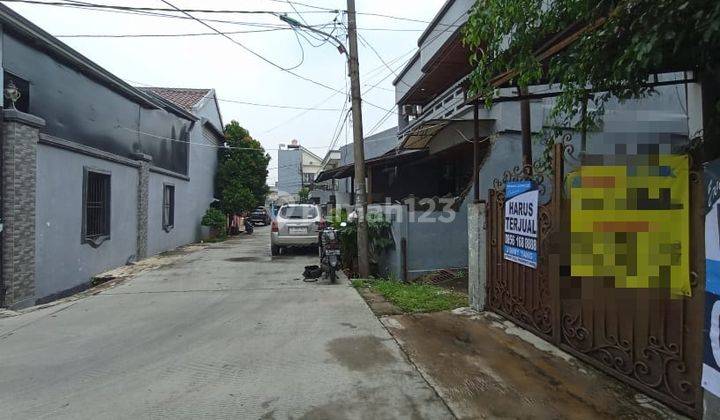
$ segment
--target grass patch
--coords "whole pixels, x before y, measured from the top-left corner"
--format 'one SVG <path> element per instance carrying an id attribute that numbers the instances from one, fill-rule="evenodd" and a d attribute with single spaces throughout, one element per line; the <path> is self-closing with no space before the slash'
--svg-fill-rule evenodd
<path id="1" fill-rule="evenodd" d="M 351 281 L 352 286 L 355 288 L 362 288 L 369 287 L 369 286 L 371 282 L 367 280 L 359 279 L 355 279 Z"/>
<path id="2" fill-rule="evenodd" d="M 467 296 L 447 290 L 437 286 L 414 283 L 404 283 L 399 281 L 385 280 L 378 280 L 374 281 L 364 280 L 353 280 L 352 285 L 357 288 L 367 287 L 383 295 L 387 300 L 391 302 L 404 312 L 414 313 L 425 312 L 434 312 L 455 309 L 455 308 L 467 306 L 468 302 Z"/>

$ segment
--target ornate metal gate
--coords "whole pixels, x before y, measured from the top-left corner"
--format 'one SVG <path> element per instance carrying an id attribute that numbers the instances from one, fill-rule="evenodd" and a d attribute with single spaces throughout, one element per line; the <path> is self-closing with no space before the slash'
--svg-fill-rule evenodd
<path id="1" fill-rule="evenodd" d="M 551 200 L 540 206 L 538 241 L 538 268 L 534 270 L 503 259 L 502 248 L 504 232 L 504 185 L 507 181 L 530 178 L 529 168 L 507 172 L 501 181 L 497 181 L 489 193 L 487 228 L 487 307 L 620 380 L 631 385 L 691 417 L 699 417 L 702 409 L 702 395 L 700 384 L 704 298 L 704 223 L 702 186 L 698 174 L 691 176 L 690 194 L 691 202 L 691 276 L 692 298 L 671 299 L 659 289 L 616 289 L 611 278 L 569 277 L 569 249 L 570 203 L 563 193 L 565 144 L 557 144 L 554 151 Z M 541 192 L 546 188 L 546 178 L 534 176 Z"/>

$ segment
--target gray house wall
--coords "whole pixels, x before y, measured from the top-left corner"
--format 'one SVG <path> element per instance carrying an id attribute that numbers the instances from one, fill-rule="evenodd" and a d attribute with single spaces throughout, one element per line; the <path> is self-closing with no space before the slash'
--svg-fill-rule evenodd
<path id="1" fill-rule="evenodd" d="M 36 298 L 42 299 L 73 288 L 86 285 L 94 275 L 114 267 L 120 266 L 135 258 L 136 250 L 138 168 L 95 158 L 42 144 L 38 148 L 36 215 Z M 83 167 L 105 170 L 111 173 L 111 237 L 97 248 L 81 243 L 83 191 Z"/>
<path id="2" fill-rule="evenodd" d="M 205 212 L 214 199 L 214 178 L 217 165 L 218 145 L 210 142 L 204 137 L 202 124 L 198 123 L 193 128 L 190 134 L 190 144 L 189 179 L 151 171 L 149 186 L 148 229 L 148 255 L 153 255 L 200 239 L 201 220 Z M 168 231 L 163 229 L 162 220 L 163 188 L 166 183 L 175 186 L 175 204 L 174 227 Z M 207 98 L 194 108 L 195 115 L 201 117 L 201 121 L 208 120 L 214 127 L 222 129 L 222 122 L 213 101 Z"/>
<path id="3" fill-rule="evenodd" d="M 383 276 L 398 279 L 403 279 L 403 259 L 401 245 L 403 238 L 406 242 L 406 262 L 408 279 L 411 280 L 425 274 L 442 269 L 467 267 L 468 238 L 467 231 L 467 206 L 468 198 L 462 204 L 452 219 L 444 222 L 438 220 L 447 220 L 449 214 L 441 211 L 426 212 L 422 211 L 409 212 L 407 206 L 401 205 L 369 205 L 369 212 L 382 212 L 391 225 L 394 246 L 383 253 L 379 260 L 379 268 Z"/>
<path id="4" fill-rule="evenodd" d="M 136 259 L 138 210 L 137 206 L 139 173 L 137 162 L 89 148 L 101 158 L 93 157 L 44 142 L 38 146 L 36 215 L 36 297 L 40 302 L 50 300 L 88 285 L 93 276 Z M 191 134 L 190 178 L 151 166 L 148 195 L 148 228 L 147 239 L 149 256 L 196 241 L 200 238 L 200 220 L 213 199 L 214 174 L 217 163 L 217 148 L 204 139 L 201 126 L 197 124 Z M 83 172 L 85 167 L 107 171 L 111 176 L 111 237 L 97 248 L 81 243 L 83 188 Z M 175 186 L 175 225 L 168 233 L 162 228 L 163 185 L 167 183 Z"/>
<path id="5" fill-rule="evenodd" d="M 18 259 L 18 264 L 3 268 L 2 280 L 3 306 L 20 307 L 61 297 L 88 286 L 95 275 L 143 257 L 146 242 L 149 256 L 199 239 L 201 218 L 213 199 L 213 188 L 217 159 L 217 144 L 202 135 L 206 122 L 222 133 L 222 121 L 214 98 L 206 98 L 190 112 L 168 102 L 141 92 L 111 74 L 0 4 L 0 20 L 2 24 L 2 66 L 9 76 L 29 81 L 29 113 L 17 121 L 25 122 L 42 115 L 45 121 L 26 144 L 38 144 L 21 150 L 32 151 L 34 164 L 23 171 L 22 178 L 31 183 L 25 190 L 35 191 L 34 203 L 19 196 L 12 198 L 28 208 L 3 210 L 3 219 L 13 210 L 33 215 L 34 234 L 29 230 L 28 248 L 35 250 L 33 258 Z M 110 238 L 94 247 L 82 241 L 83 222 L 84 174 L 85 168 L 100 170 L 110 174 Z M 167 233 L 162 228 L 162 199 L 164 182 L 175 185 L 175 227 Z M 8 294 L 23 278 L 16 273 L 30 272 L 34 278 L 33 288 L 22 284 L 28 295 Z M 2 140 L 24 145 L 23 130 L 15 130 Z M 3 178 L 3 186 L 17 185 L 19 173 L 8 172 L 9 176 Z M 4 234 L 2 238 L 4 248 L 15 238 Z M 143 205 L 145 194 L 144 179 L 148 180 L 147 207 Z M 147 220 L 147 242 L 144 238 L 144 220 Z M 19 222 L 10 227 L 14 236 Z"/>

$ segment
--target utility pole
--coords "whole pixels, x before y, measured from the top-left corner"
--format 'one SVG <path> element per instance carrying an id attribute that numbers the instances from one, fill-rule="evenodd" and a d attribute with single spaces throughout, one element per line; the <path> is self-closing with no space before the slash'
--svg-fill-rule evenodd
<path id="1" fill-rule="evenodd" d="M 367 195 L 365 169 L 364 146 L 361 101 L 356 16 L 354 0 L 347 0 L 349 50 L 345 48 L 344 44 L 335 36 L 299 22 L 285 15 L 280 15 L 279 18 L 290 25 L 318 33 L 336 42 L 339 52 L 347 55 L 348 71 L 351 82 L 352 116 L 353 124 L 354 163 L 354 181 L 353 194 L 356 212 L 358 216 L 357 228 L 358 267 L 360 277 L 367 278 L 369 274 L 369 255 L 367 209 Z"/>
<path id="2" fill-rule="evenodd" d="M 348 64 L 349 75 L 351 80 L 351 91 L 352 107 L 355 181 L 356 211 L 358 216 L 357 225 L 358 268 L 360 277 L 365 278 L 369 277 L 369 255 L 368 234 L 366 181 L 365 172 L 364 143 L 363 135 L 360 82 L 355 4 L 355 0 L 347 0 L 348 28 L 349 47 Z"/>

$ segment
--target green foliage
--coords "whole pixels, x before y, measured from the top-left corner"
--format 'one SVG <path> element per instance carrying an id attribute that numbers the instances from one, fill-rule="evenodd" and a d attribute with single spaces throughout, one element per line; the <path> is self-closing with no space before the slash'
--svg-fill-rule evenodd
<path id="1" fill-rule="evenodd" d="M 225 214 L 220 210 L 215 208 L 208 208 L 206 212 L 201 221 L 202 226 L 207 226 L 214 230 L 217 236 L 221 237 L 225 237 L 227 233 L 227 218 Z"/>
<path id="2" fill-rule="evenodd" d="M 233 120 L 225 128 L 226 140 L 230 149 L 223 148 L 219 150 L 219 160 L 215 183 L 216 195 L 220 201 L 219 207 L 227 214 L 238 213 L 251 210 L 258 206 L 263 204 L 269 189 L 266 184 L 268 173 L 267 169 L 270 159 L 259 142 L 251 137 L 248 131 L 241 127 L 238 122 Z"/>
<path id="3" fill-rule="evenodd" d="M 367 215 L 368 227 L 368 233 L 370 249 L 372 256 L 376 256 L 382 252 L 392 247 L 394 244 L 392 237 L 391 227 L 391 223 L 385 219 L 384 215 L 377 213 L 371 213 Z M 371 260 L 376 261 L 372 257 Z"/>
<path id="4" fill-rule="evenodd" d="M 405 312 L 413 313 L 426 312 L 434 312 L 454 309 L 460 307 L 467 306 L 467 296 L 444 289 L 437 286 L 413 283 L 407 283 L 391 280 L 379 280 L 375 281 L 361 280 L 356 280 L 352 282 L 354 287 L 359 288 L 367 287 L 381 294 L 389 301 Z"/>
<path id="5" fill-rule="evenodd" d="M 223 189 L 221 194 L 222 198 L 221 203 L 223 209 L 227 214 L 237 213 L 254 209 L 258 204 L 258 198 L 243 182 L 238 179 L 234 179 L 229 182 L 227 186 Z"/>
<path id="6" fill-rule="evenodd" d="M 692 70 L 715 72 L 720 58 L 720 0 L 601 0 L 597 1 L 575 0 L 480 0 L 473 8 L 464 32 L 464 42 L 473 52 L 471 58 L 474 68 L 471 77 L 471 90 L 485 98 L 488 107 L 495 92 L 492 79 L 509 70 L 517 71 L 509 84 L 521 87 L 552 82 L 562 90 L 550 115 L 552 126 L 579 129 L 591 129 L 601 118 L 607 101 L 614 96 L 621 100 L 646 97 L 654 92 L 646 83 L 654 72 L 672 70 Z M 570 33 L 584 27 L 588 28 L 576 42 L 544 63 L 538 60 L 534 53 L 541 45 L 566 29 L 571 28 Z M 582 105 L 587 101 L 587 114 L 581 113 Z M 598 93 L 587 93 L 588 86 Z"/>
<path id="7" fill-rule="evenodd" d="M 303 187 L 299 190 L 298 194 L 300 203 L 307 203 L 310 192 L 309 188 L 305 187 Z"/>
<path id="8" fill-rule="evenodd" d="M 378 213 L 368 213 L 367 218 L 368 225 L 369 255 L 371 264 L 377 264 L 379 255 L 386 250 L 394 246 L 391 230 L 390 231 L 391 223 L 385 219 L 383 215 Z M 345 267 L 352 267 L 351 263 L 353 258 L 357 256 L 357 221 L 349 221 L 345 227 L 340 227 L 341 222 L 337 222 L 336 228 L 340 234 L 341 253 L 343 257 L 343 263 Z M 347 214 L 345 213 L 345 220 L 347 220 Z"/>
<path id="9" fill-rule="evenodd" d="M 331 223 L 332 227 L 338 230 L 341 229 L 341 222 L 347 222 L 348 213 L 346 209 L 340 208 L 334 208 L 328 213 L 327 220 Z"/>
<path id="10" fill-rule="evenodd" d="M 354 222 L 347 222 L 346 227 L 337 226 L 334 228 L 338 229 L 339 233 L 340 244 L 343 267 L 352 268 L 354 259 L 357 258 L 357 224 Z"/>

